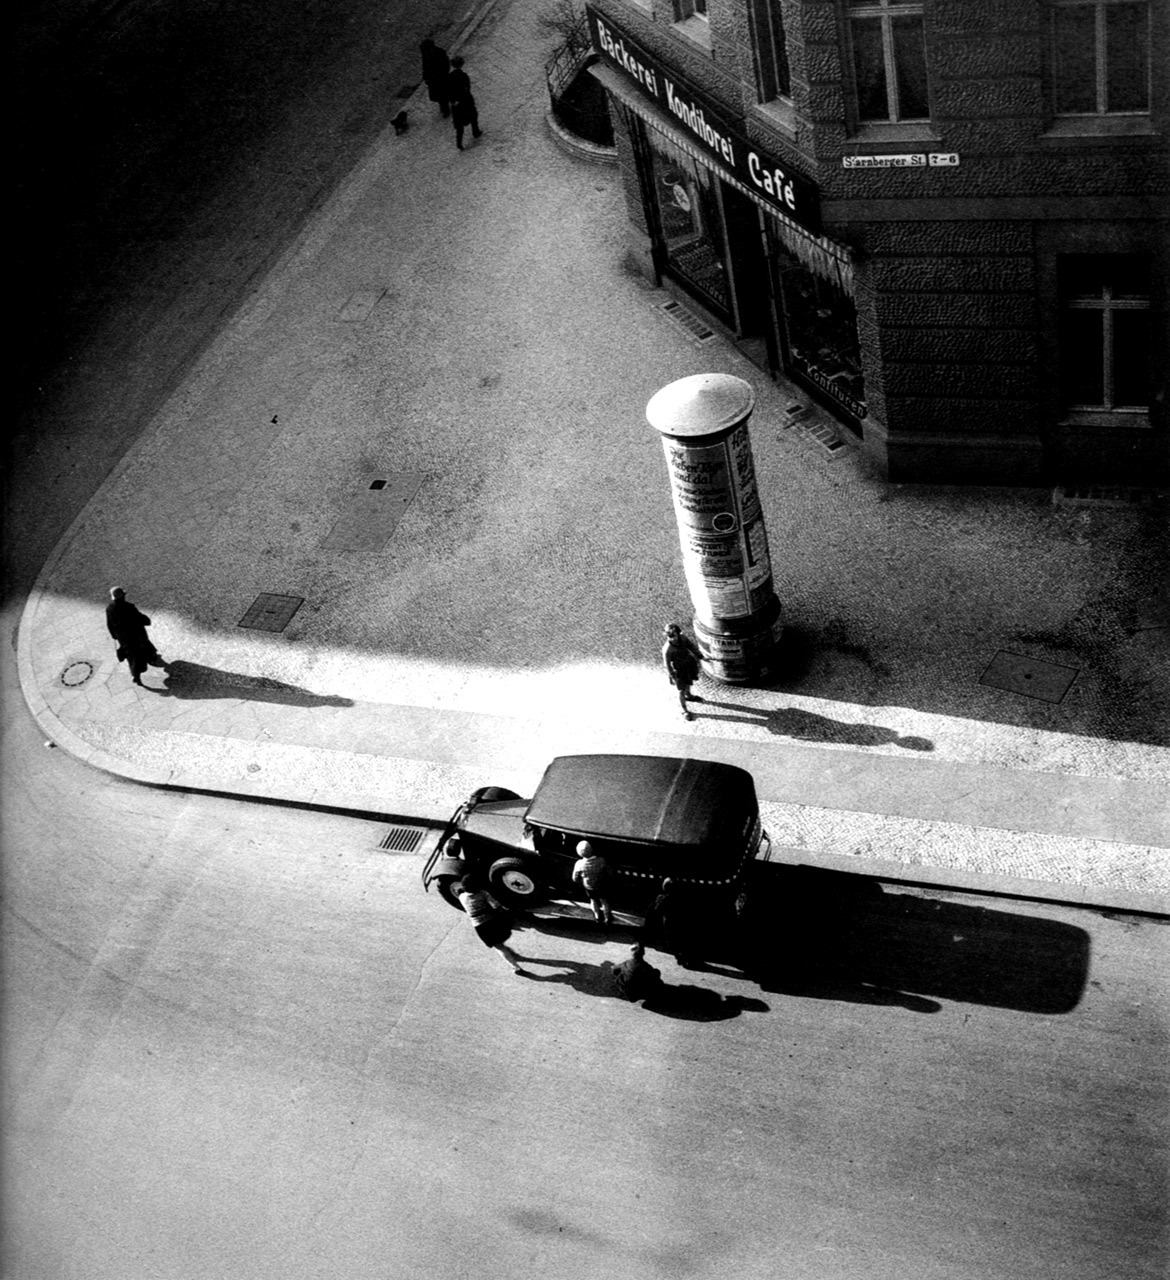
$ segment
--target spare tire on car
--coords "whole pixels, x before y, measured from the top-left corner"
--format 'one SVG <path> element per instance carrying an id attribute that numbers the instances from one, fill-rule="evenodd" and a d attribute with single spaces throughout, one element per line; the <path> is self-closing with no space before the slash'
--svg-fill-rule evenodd
<path id="1" fill-rule="evenodd" d="M 473 795 L 473 799 L 477 802 L 492 802 L 514 800 L 522 798 L 509 789 L 495 786 L 488 786 L 478 789 Z"/>
<path id="2" fill-rule="evenodd" d="M 547 898 L 548 892 L 531 861 L 518 857 L 504 857 L 493 863 L 488 872 L 488 881 L 491 894 L 503 905 L 524 909 L 533 906 Z"/>

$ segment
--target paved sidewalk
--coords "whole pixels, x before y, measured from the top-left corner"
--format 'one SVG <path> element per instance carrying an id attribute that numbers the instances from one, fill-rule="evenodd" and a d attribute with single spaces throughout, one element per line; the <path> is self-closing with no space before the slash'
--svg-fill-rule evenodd
<path id="1" fill-rule="evenodd" d="M 19 670 L 28 704 L 50 739 L 101 769 L 150 782 L 427 818 L 444 817 L 470 788 L 490 782 L 527 791 L 551 754 L 585 749 L 694 754 L 741 763 L 756 775 L 768 825 L 788 856 L 904 869 L 908 878 L 1000 884 L 1106 904 L 1165 905 L 1170 888 L 1170 720 L 1164 507 L 1056 507 L 1048 493 L 891 487 L 868 474 L 851 449 L 831 457 L 805 432 L 783 428 L 782 408 L 805 396 L 766 377 L 726 342 L 699 347 L 655 309 L 666 298 L 623 270 L 625 216 L 617 172 L 567 157 L 547 133 L 538 4 L 519 0 L 478 10 L 463 47 L 485 134 L 460 154 L 449 124 L 417 93 L 407 135 L 385 134 L 246 305 L 60 542 L 29 598 L 19 633 Z M 707 371 L 735 373 L 755 386 L 754 449 L 794 665 L 769 689 L 705 688 L 700 717 L 684 723 L 657 664 L 661 623 L 690 617 L 661 448 L 643 413 L 651 394 L 676 377 Z M 117 582 L 154 621 L 152 636 L 172 666 L 136 689 L 103 629 L 106 589 Z M 1077 673 L 1058 703 L 983 682 L 1001 650 Z M 262 592 L 302 602 L 279 633 L 239 625 Z"/>

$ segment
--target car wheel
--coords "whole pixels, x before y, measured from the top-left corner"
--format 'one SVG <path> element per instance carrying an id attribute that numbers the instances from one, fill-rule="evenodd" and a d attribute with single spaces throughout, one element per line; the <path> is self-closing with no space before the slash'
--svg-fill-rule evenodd
<path id="1" fill-rule="evenodd" d="M 436 882 L 439 894 L 445 902 L 460 911 L 464 910 L 463 904 L 458 894 L 462 887 L 462 879 L 454 876 L 446 876 L 438 878 Z"/>
<path id="2" fill-rule="evenodd" d="M 502 904 L 524 908 L 534 905 L 547 896 L 542 886 L 535 876 L 531 864 L 522 858 L 503 858 L 492 864 L 488 874 L 489 885 L 493 894 Z"/>
<path id="3" fill-rule="evenodd" d="M 479 789 L 475 794 L 476 800 L 486 802 L 512 800 L 520 799 L 517 793 L 505 788 L 490 786 Z"/>

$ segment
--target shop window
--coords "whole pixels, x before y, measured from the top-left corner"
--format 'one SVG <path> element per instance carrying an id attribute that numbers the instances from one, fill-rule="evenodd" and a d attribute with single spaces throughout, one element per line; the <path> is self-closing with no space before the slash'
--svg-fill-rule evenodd
<path id="1" fill-rule="evenodd" d="M 923 3 L 919 0 L 848 0 L 848 13 L 859 121 L 863 124 L 929 120 L 929 109 L 924 34 Z"/>
<path id="2" fill-rule="evenodd" d="M 729 314 L 730 304 L 723 223 L 715 179 L 711 173 L 664 137 L 654 134 L 651 138 L 652 178 L 658 225 L 661 232 L 661 250 L 666 270 L 722 315 Z"/>
<path id="3" fill-rule="evenodd" d="M 1051 50 L 1054 109 L 1057 116 L 1103 116 L 1148 113 L 1150 96 L 1149 4 L 1144 0 L 1051 0 Z"/>
<path id="4" fill-rule="evenodd" d="M 1143 254 L 1124 255 L 1066 255 L 1059 260 L 1060 320 L 1059 330 L 1061 399 L 1065 410 L 1104 413 L 1131 413 L 1148 411 L 1150 396 L 1151 329 L 1149 263 Z"/>
<path id="5" fill-rule="evenodd" d="M 853 300 L 838 286 L 800 261 L 785 245 L 774 239 L 772 249 L 776 264 L 786 342 L 788 371 L 815 388 L 858 424 L 866 416 L 865 389 Z"/>
<path id="6" fill-rule="evenodd" d="M 791 81 L 781 0 L 752 0 L 751 11 L 757 90 L 760 102 L 791 98 Z"/>
<path id="7" fill-rule="evenodd" d="M 705 20 L 708 18 L 708 0 L 675 0 L 675 22 L 682 22 L 695 17 Z"/>

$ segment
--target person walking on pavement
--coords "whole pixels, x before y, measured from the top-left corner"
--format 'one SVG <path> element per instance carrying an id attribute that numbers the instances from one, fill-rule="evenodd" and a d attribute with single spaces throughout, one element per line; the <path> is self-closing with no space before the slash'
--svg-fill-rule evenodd
<path id="1" fill-rule="evenodd" d="M 512 933 L 512 928 L 506 917 L 493 904 L 487 893 L 469 876 L 463 880 L 457 892 L 464 909 L 468 916 L 477 935 L 486 946 L 502 955 L 516 974 L 527 976 L 520 963 L 523 958 L 507 945 Z"/>
<path id="2" fill-rule="evenodd" d="M 420 49 L 422 64 L 422 77 L 427 87 L 430 100 L 438 104 L 442 118 L 448 118 L 450 114 L 448 87 L 448 79 L 450 72 L 450 61 L 446 52 L 428 37 L 421 42 Z"/>
<path id="3" fill-rule="evenodd" d="M 700 674 L 700 654 L 696 646 L 683 632 L 678 623 L 668 623 L 664 629 L 664 643 L 662 649 L 662 660 L 670 682 L 677 689 L 682 715 L 687 720 L 693 720 L 694 716 L 688 708 L 688 699 L 702 703 L 702 698 L 691 693 L 692 687 Z"/>
<path id="4" fill-rule="evenodd" d="M 464 60 L 460 55 L 450 60 L 452 69 L 447 81 L 447 92 L 450 105 L 452 123 L 455 129 L 457 148 L 463 150 L 464 128 L 471 127 L 472 137 L 478 139 L 482 134 L 478 119 L 477 106 L 471 90 L 470 80 L 463 68 Z"/>
<path id="5" fill-rule="evenodd" d="M 573 881 L 582 885 L 587 895 L 596 920 L 607 925 L 612 924 L 612 910 L 607 900 L 601 892 L 606 866 L 604 858 L 596 854 L 588 841 L 582 840 L 576 846 L 577 860 L 574 865 L 572 873 Z"/>
<path id="6" fill-rule="evenodd" d="M 134 683 L 141 686 L 143 682 L 141 678 L 148 666 L 166 666 L 147 634 L 146 628 L 151 625 L 151 620 L 126 599 L 123 587 L 112 587 L 109 592 L 110 602 L 106 607 L 106 624 L 110 635 L 117 644 L 116 654 L 119 661 L 127 661 Z"/>

